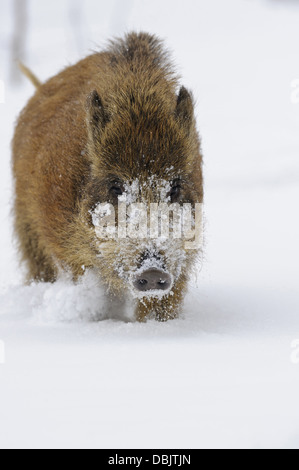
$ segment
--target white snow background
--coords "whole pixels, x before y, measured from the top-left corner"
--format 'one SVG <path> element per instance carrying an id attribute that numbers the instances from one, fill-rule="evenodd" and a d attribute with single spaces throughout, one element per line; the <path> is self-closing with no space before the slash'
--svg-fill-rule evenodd
<path id="1" fill-rule="evenodd" d="M 29 28 L 26 62 L 43 81 L 99 46 L 112 36 L 134 29 L 155 33 L 166 40 L 186 86 L 192 89 L 197 101 L 197 115 L 204 151 L 206 238 L 204 267 L 190 288 L 182 318 L 165 324 L 150 321 L 146 324 L 126 323 L 111 318 L 95 323 L 92 316 L 102 303 L 102 296 L 92 275 L 88 273 L 80 286 L 74 286 L 67 278 L 54 285 L 22 286 L 22 270 L 18 264 L 12 234 L 12 185 L 10 169 L 10 146 L 15 118 L 34 91 L 25 78 L 20 87 L 11 86 L 9 75 L 9 52 L 12 30 L 12 0 L 0 0 L 0 78 L 6 85 L 6 101 L 0 105 L 0 260 L 0 340 L 5 341 L 6 363 L 0 365 L 0 448 L 299 448 L 299 365 L 291 361 L 291 342 L 299 338 L 299 229 L 298 214 L 299 192 L 299 105 L 291 102 L 292 81 L 299 78 L 299 2 L 281 0 L 184 0 L 120 0 L 116 1 L 84 0 L 80 26 L 75 34 L 69 14 L 70 0 L 30 1 Z"/>

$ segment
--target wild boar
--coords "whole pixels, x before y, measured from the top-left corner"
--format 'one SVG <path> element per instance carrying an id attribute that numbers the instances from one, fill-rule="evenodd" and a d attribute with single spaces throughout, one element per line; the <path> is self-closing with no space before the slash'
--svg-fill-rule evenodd
<path id="1" fill-rule="evenodd" d="M 191 93 L 182 87 L 163 44 L 157 37 L 144 33 L 129 33 L 125 38 L 112 40 L 106 50 L 89 56 L 73 66 L 67 68 L 42 85 L 32 76 L 38 90 L 19 116 L 13 141 L 13 170 L 15 182 L 15 229 L 19 243 L 20 252 L 28 270 L 28 280 L 55 282 L 61 269 L 70 272 L 76 282 L 87 268 L 98 273 L 100 283 L 105 284 L 109 301 L 121 306 L 123 300 L 132 297 L 136 305 L 136 317 L 140 322 L 152 317 L 161 321 L 176 318 L 181 310 L 190 274 L 197 259 L 198 249 L 187 250 L 183 239 L 143 237 L 99 237 L 98 222 L 100 216 L 98 208 L 105 204 L 115 209 L 116 221 L 120 216 L 119 205 L 121 201 L 127 206 L 137 203 L 150 204 L 166 203 L 194 205 L 203 201 L 202 155 L 194 114 L 194 103 Z"/>

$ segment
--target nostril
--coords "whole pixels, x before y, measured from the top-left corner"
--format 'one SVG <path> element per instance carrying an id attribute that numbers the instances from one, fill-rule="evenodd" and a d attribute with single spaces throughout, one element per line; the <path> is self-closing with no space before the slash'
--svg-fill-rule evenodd
<path id="1" fill-rule="evenodd" d="M 143 287 L 147 285 L 148 283 L 149 282 L 145 279 L 141 279 L 137 281 L 139 285 Z"/>
<path id="2" fill-rule="evenodd" d="M 157 284 L 157 290 L 164 290 L 164 291 L 168 290 L 171 284 L 171 282 L 170 278 L 167 279 L 158 281 Z"/>

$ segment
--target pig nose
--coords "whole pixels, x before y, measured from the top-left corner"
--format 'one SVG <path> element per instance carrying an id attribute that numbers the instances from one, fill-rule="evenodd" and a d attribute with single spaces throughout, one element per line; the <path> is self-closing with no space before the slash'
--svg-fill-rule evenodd
<path id="1" fill-rule="evenodd" d="M 165 291 L 169 289 L 171 285 L 171 279 L 170 275 L 160 270 L 156 269 L 150 269 L 137 276 L 134 282 L 134 286 L 138 291 L 142 292 L 146 292 L 150 291 L 157 290 Z"/>

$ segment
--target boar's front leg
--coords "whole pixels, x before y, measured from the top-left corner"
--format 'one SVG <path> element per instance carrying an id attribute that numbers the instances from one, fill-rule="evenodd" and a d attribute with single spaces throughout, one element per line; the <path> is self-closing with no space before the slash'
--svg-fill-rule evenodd
<path id="1" fill-rule="evenodd" d="M 157 321 L 164 322 L 178 318 L 179 314 L 181 313 L 182 307 L 185 291 L 185 284 L 179 284 L 172 290 L 171 294 L 160 299 L 152 298 L 144 298 L 138 303 L 135 314 L 137 321 L 142 322 L 146 322 L 147 319 L 151 318 L 155 318 Z"/>

